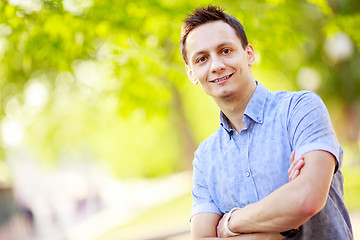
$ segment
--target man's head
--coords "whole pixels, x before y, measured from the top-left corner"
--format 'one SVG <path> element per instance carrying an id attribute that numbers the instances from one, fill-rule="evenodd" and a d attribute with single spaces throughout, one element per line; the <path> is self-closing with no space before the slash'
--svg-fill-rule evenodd
<path id="1" fill-rule="evenodd" d="M 188 15 L 188 16 L 184 21 L 181 31 L 180 47 L 182 56 L 186 64 L 188 64 L 187 54 L 186 49 L 186 41 L 189 34 L 195 28 L 204 24 L 216 21 L 223 21 L 229 25 L 235 30 L 236 34 L 240 40 L 243 48 L 245 49 L 248 44 L 248 41 L 245 32 L 241 23 L 234 17 L 225 13 L 224 10 L 217 6 L 213 6 L 209 5 L 208 7 L 204 8 L 199 8 L 195 9 L 193 13 Z"/>

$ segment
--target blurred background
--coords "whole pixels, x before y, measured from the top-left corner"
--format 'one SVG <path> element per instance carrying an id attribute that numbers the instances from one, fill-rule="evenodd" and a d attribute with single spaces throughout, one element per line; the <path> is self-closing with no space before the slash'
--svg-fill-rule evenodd
<path id="1" fill-rule="evenodd" d="M 66 240 L 140 239 L 189 239 L 189 219 L 191 200 L 191 162 L 197 145 L 218 127 L 219 110 L 209 97 L 188 81 L 178 46 L 182 21 L 193 8 L 210 4 L 223 6 L 243 23 L 250 42 L 254 47 L 257 58 L 253 71 L 255 78 L 271 90 L 313 90 L 321 96 L 329 110 L 337 136 L 344 150 L 345 201 L 350 211 L 356 238 L 360 239 L 360 33 L 360 2 L 356 0 L 200 0 L 196 1 L 182 0 L 0 0 L 0 240 Z"/>

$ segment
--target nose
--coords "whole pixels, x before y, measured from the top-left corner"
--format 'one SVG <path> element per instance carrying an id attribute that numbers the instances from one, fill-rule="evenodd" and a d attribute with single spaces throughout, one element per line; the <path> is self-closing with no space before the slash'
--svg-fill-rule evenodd
<path id="1" fill-rule="evenodd" d="M 212 73 L 216 73 L 220 72 L 225 69 L 225 65 L 221 58 L 217 56 L 216 57 L 212 57 L 211 70 Z"/>

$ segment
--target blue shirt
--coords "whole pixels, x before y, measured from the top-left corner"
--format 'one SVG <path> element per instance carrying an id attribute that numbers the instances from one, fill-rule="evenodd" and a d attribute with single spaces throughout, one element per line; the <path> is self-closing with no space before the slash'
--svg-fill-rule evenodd
<path id="1" fill-rule="evenodd" d="M 220 125 L 216 132 L 201 143 L 195 154 L 193 165 L 193 188 L 192 193 L 193 199 L 191 216 L 204 212 L 216 213 L 221 215 L 235 207 L 243 207 L 251 203 L 259 201 L 289 181 L 287 172 L 290 166 L 289 158 L 293 149 L 296 154 L 295 158 L 313 150 L 324 150 L 334 155 L 336 159 L 336 167 L 325 207 L 302 226 L 302 231 L 293 239 L 343 239 L 353 239 L 351 225 L 348 213 L 343 201 L 343 179 L 341 171 L 342 159 L 342 150 L 336 138 L 326 107 L 318 95 L 310 91 L 290 92 L 282 91 L 270 92 L 264 86 L 257 82 L 257 86 L 246 108 L 243 119 L 245 127 L 239 134 L 236 130 L 230 128 L 226 117 L 221 111 L 220 116 Z"/>

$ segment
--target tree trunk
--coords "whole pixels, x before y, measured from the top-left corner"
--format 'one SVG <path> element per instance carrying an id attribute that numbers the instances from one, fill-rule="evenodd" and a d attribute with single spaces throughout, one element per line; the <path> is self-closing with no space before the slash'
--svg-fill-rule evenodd
<path id="1" fill-rule="evenodd" d="M 174 130 L 178 132 L 179 140 L 182 145 L 183 149 L 183 164 L 182 166 L 183 170 L 192 170 L 192 161 L 194 157 L 194 152 L 197 147 L 197 145 L 187 119 L 184 112 L 182 101 L 180 94 L 176 87 L 171 83 L 171 89 L 173 93 L 173 102 L 172 102 L 174 109 Z"/>

